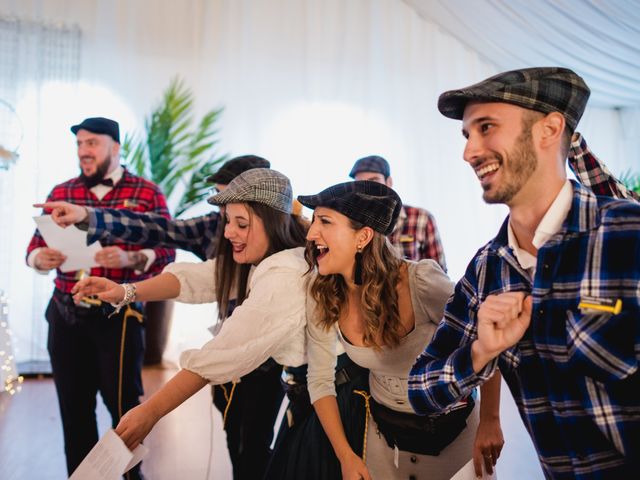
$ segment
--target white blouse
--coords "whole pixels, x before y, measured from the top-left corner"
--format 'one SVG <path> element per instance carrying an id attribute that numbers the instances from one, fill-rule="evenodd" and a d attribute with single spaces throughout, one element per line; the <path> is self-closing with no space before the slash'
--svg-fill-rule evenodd
<path id="1" fill-rule="evenodd" d="M 249 281 L 247 297 L 242 304 L 234 309 L 232 315 L 225 320 L 218 334 L 201 348 L 188 350 L 182 353 L 180 360 L 181 367 L 194 372 L 214 385 L 236 380 L 249 373 L 271 357 L 280 364 L 295 367 L 306 363 L 305 346 L 305 281 L 303 277 L 308 268 L 302 247 L 277 252 L 266 258 L 256 266 Z M 203 303 L 216 301 L 215 290 L 215 259 L 200 263 L 175 263 L 169 265 L 163 270 L 176 276 L 180 283 L 180 293 L 176 300 L 186 303 Z"/>

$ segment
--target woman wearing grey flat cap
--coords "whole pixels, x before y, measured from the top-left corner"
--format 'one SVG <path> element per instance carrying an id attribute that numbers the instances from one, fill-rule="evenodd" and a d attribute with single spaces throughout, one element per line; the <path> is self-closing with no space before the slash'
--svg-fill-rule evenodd
<path id="1" fill-rule="evenodd" d="M 173 298 L 186 303 L 204 303 L 217 301 L 220 310 L 227 313 L 230 302 L 236 301 L 237 305 L 214 338 L 201 348 L 184 352 L 179 360 L 183 369 L 159 391 L 121 420 L 116 431 L 131 449 L 143 440 L 157 421 L 207 384 L 221 384 L 240 379 L 270 358 L 283 365 L 298 366 L 306 362 L 305 349 L 305 296 L 303 276 L 308 267 L 303 257 L 303 247 L 308 223 L 291 214 L 293 198 L 291 186 L 287 177 L 277 171 L 260 168 L 246 171 L 230 182 L 226 189 L 210 198 L 209 203 L 225 207 L 225 227 L 216 258 L 202 263 L 175 263 L 168 266 L 161 275 L 143 282 L 122 286 L 103 278 L 92 277 L 78 283 L 73 291 L 77 300 L 86 295 L 95 295 L 119 308 L 134 300 L 143 301 Z M 233 389 L 229 393 L 233 403 Z"/>
<path id="2" fill-rule="evenodd" d="M 458 402 L 447 414 L 429 417 L 415 415 L 409 403 L 407 380 L 409 370 L 415 358 L 430 340 L 442 317 L 445 304 L 454 289 L 452 283 L 434 260 L 403 261 L 385 238 L 395 224 L 402 202 L 394 190 L 375 182 L 357 181 L 335 185 L 316 195 L 297 197 L 302 204 L 314 210 L 314 218 L 307 237 L 306 259 L 314 272 L 308 293 L 314 306 L 307 320 L 308 383 L 311 401 L 341 463 L 343 479 L 449 479 L 472 458 L 474 439 L 479 423 L 479 415 L 472 395 Z M 343 407 L 334 387 L 334 370 L 336 359 L 336 345 L 341 345 L 354 363 L 369 369 L 370 395 L 362 391 L 367 403 L 367 421 L 363 451 L 359 452 L 345 434 L 344 423 L 351 415 Z M 499 431 L 499 419 L 490 427 Z M 484 406 L 497 412 L 497 404 Z M 502 446 L 501 432 L 497 443 Z"/>

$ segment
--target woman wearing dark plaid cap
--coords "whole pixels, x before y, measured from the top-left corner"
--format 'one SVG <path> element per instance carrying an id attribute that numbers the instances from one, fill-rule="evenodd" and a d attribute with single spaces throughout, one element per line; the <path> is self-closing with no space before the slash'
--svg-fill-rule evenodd
<path id="1" fill-rule="evenodd" d="M 358 181 L 335 185 L 316 195 L 297 197 L 302 204 L 314 210 L 314 219 L 307 236 L 308 241 L 306 255 L 310 268 L 318 272 L 312 278 L 309 294 L 314 307 L 307 321 L 308 382 L 311 401 L 342 465 L 342 474 L 344 479 L 448 479 L 471 459 L 479 417 L 473 397 L 468 397 L 454 406 L 449 413 L 435 417 L 421 417 L 414 414 L 408 400 L 407 373 L 415 358 L 429 341 L 442 317 L 444 306 L 453 290 L 453 283 L 432 259 L 416 263 L 400 259 L 385 237 L 393 227 L 401 206 L 401 200 L 393 190 L 376 182 Z M 355 363 L 369 369 L 370 394 L 358 391 L 372 415 L 367 424 L 362 452 L 345 435 L 344 424 L 352 414 L 344 410 L 334 387 L 334 369 L 336 358 L 336 344 L 341 345 Z M 499 430 L 499 421 L 495 420 L 493 428 Z M 496 447 L 502 448 L 501 434 Z"/>
<path id="2" fill-rule="evenodd" d="M 86 295 L 95 295 L 119 308 L 134 300 L 142 301 L 172 298 L 188 303 L 218 302 L 218 308 L 224 313 L 234 301 L 237 306 L 224 322 L 218 334 L 200 349 L 185 351 L 181 357 L 182 370 L 158 392 L 123 419 L 115 430 L 131 449 L 143 440 L 157 421 L 207 384 L 221 384 L 238 380 L 271 358 L 281 365 L 299 366 L 305 362 L 305 294 L 303 276 L 308 268 L 303 257 L 303 247 L 308 224 L 292 213 L 293 194 L 288 178 L 277 171 L 260 168 L 246 171 L 230 182 L 226 189 L 210 198 L 208 202 L 225 207 L 226 222 L 216 258 L 202 263 L 173 263 L 162 274 L 145 282 L 120 285 L 105 279 L 93 277 L 77 283 L 73 290 L 77 300 Z M 256 458 L 254 463 L 265 466 L 267 459 Z M 234 391 L 232 387 L 228 393 L 232 406 Z M 244 433 L 249 437 L 256 432 L 250 430 Z"/>

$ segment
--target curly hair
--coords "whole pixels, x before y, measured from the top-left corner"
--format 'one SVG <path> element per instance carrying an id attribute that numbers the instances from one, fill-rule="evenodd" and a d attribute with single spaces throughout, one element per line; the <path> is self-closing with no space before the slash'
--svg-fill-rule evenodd
<path id="1" fill-rule="evenodd" d="M 216 296 L 218 303 L 218 318 L 223 321 L 229 314 L 230 299 L 235 288 L 236 307 L 242 304 L 247 295 L 248 278 L 252 266 L 248 264 L 238 264 L 233 258 L 233 251 L 231 243 L 224 235 L 224 228 L 219 232 L 215 274 Z M 306 233 L 309 227 L 309 222 L 301 215 L 283 213 L 263 204 L 254 202 L 246 203 L 250 216 L 255 214 L 262 220 L 269 243 L 265 258 L 280 251 L 305 245 L 306 239 Z"/>
<path id="2" fill-rule="evenodd" d="M 363 283 L 361 287 L 360 306 L 364 319 L 364 345 L 378 349 L 383 346 L 397 346 L 405 332 L 400 321 L 398 305 L 398 295 L 396 287 L 400 279 L 400 269 L 402 261 L 399 255 L 384 235 L 375 231 L 372 240 L 362 250 L 362 273 Z M 310 281 L 309 292 L 316 304 L 317 322 L 327 330 L 336 323 L 348 306 L 347 285 L 342 275 L 338 274 L 323 275 L 317 274 Z M 312 241 L 306 243 L 305 258 L 309 266 L 308 274 L 317 269 L 317 252 Z M 350 220 L 351 226 L 354 230 L 361 229 L 364 225 Z"/>

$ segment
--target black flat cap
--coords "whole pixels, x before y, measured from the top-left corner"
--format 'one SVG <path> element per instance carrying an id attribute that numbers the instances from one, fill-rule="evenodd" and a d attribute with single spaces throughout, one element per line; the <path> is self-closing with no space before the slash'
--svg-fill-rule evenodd
<path id="1" fill-rule="evenodd" d="M 245 171 L 256 168 L 270 168 L 270 162 L 267 160 L 261 157 L 253 155 L 245 155 L 233 158 L 224 163 L 217 171 L 207 178 L 207 182 L 212 183 L 227 185 L 237 176 Z"/>
<path id="2" fill-rule="evenodd" d="M 402 201 L 394 190 L 381 183 L 370 181 L 353 181 L 339 184 L 329 187 L 316 195 L 302 196 L 297 197 L 298 201 L 308 208 L 325 207 L 338 211 L 354 221 L 370 227 L 381 234 L 388 235 L 393 231 L 402 206 Z"/>
<path id="3" fill-rule="evenodd" d="M 71 131 L 76 135 L 79 130 L 83 129 L 96 134 L 105 134 L 110 136 L 118 143 L 120 143 L 119 132 L 119 125 L 117 121 L 102 117 L 91 117 L 84 120 L 79 124 L 71 127 Z"/>
<path id="4" fill-rule="evenodd" d="M 380 173 L 387 179 L 390 175 L 390 167 L 388 162 L 382 157 L 375 155 L 359 158 L 355 163 L 349 175 L 351 178 L 355 178 L 356 175 L 361 172 L 369 172 Z"/>
<path id="5" fill-rule="evenodd" d="M 547 114 L 553 112 L 558 112 L 564 115 L 566 122 L 570 129 L 574 132 L 583 113 L 590 94 L 590 90 L 582 78 L 570 69 L 556 67 L 537 67 L 510 71 L 501 73 L 476 84 L 460 89 L 448 91 L 440 95 L 438 102 L 438 109 L 444 116 L 455 119 L 462 119 L 468 101 L 497 102 L 508 103 Z"/>

